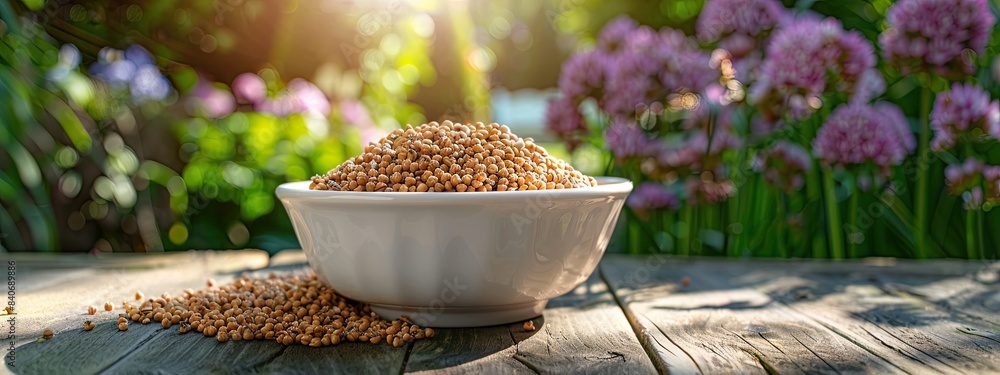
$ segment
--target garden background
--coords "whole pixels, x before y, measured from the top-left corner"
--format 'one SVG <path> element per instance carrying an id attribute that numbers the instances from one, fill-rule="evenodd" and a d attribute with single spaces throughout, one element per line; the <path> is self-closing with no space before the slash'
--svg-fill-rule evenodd
<path id="1" fill-rule="evenodd" d="M 278 184 L 325 172 L 398 126 L 435 120 L 496 121 L 535 139 L 588 174 L 627 176 L 637 184 L 609 251 L 695 255 L 845 258 L 866 256 L 996 258 L 1000 235 L 1000 171 L 998 85 L 996 3 L 983 0 L 826 1 L 704 0 L 602 2 L 594 0 L 498 1 L 346 1 L 182 0 L 126 1 L 14 0 L 0 3 L 0 251 L 147 252 L 194 249 L 262 248 L 271 252 L 298 246 L 288 218 L 273 194 Z"/>

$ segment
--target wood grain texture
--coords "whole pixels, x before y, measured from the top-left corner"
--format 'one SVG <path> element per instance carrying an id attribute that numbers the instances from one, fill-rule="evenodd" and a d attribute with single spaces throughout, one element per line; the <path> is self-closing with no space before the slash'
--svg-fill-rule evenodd
<path id="1" fill-rule="evenodd" d="M 1000 361 L 1000 336 L 992 326 L 962 313 L 940 308 L 921 299 L 894 292 L 891 286 L 905 281 L 911 285 L 923 286 L 938 283 L 954 286 L 957 280 L 966 280 L 981 267 L 973 262 L 949 261 L 920 262 L 885 260 L 854 262 L 693 260 L 671 259 L 655 262 L 626 258 L 609 258 L 602 263 L 602 269 L 620 297 L 640 319 L 646 313 L 642 325 L 656 330 L 687 352 L 704 372 L 749 370 L 743 363 L 755 356 L 765 372 L 839 372 L 972 373 L 995 372 Z M 679 361 L 678 357 L 657 356 L 666 363 Z M 685 276 L 690 277 L 690 286 L 685 288 L 680 281 Z M 726 342 L 738 335 L 738 342 Z M 753 348 L 739 352 L 735 348 Z"/>
<path id="2" fill-rule="evenodd" d="M 788 272 L 783 275 L 775 275 L 757 288 L 872 353 L 891 362 L 895 366 L 907 372 L 968 373 L 988 373 L 1000 371 L 1000 341 L 991 338 L 999 336 L 996 327 L 974 319 L 969 319 L 969 315 L 941 308 L 920 299 L 895 292 L 893 286 L 904 280 L 951 284 L 956 280 L 969 278 L 971 274 L 958 272 L 944 272 L 946 267 L 928 270 L 929 275 L 915 272 L 907 266 L 882 269 L 850 268 L 839 266 L 820 270 Z"/>
<path id="3" fill-rule="evenodd" d="M 436 337 L 396 348 L 386 345 L 347 343 L 327 348 L 287 347 L 268 341 L 219 343 L 196 333 L 179 334 L 176 328 L 165 330 L 158 325 L 132 324 L 127 332 L 118 332 L 114 322 L 122 300 L 130 300 L 136 289 L 152 295 L 202 287 L 208 276 L 225 283 L 245 271 L 262 277 L 271 272 L 299 272 L 308 269 L 301 251 L 283 251 L 271 258 L 259 251 L 173 253 L 144 257 L 68 257 L 27 256 L 18 258 L 19 287 L 17 316 L 19 337 L 16 366 L 0 370 L 32 374 L 94 373 L 124 374 L 253 373 L 311 374 L 316 373 L 692 373 L 1000 373 L 1000 268 L 997 264 L 955 261 L 917 262 L 878 258 L 852 262 L 743 260 L 607 256 L 599 271 L 572 292 L 552 300 L 542 316 L 534 319 L 537 331 L 523 331 L 522 323 L 469 329 L 439 329 Z M 87 304 L 102 305 L 105 300 L 115 303 L 115 313 L 84 314 Z M 35 341 L 45 327 L 53 329 L 57 336 L 44 342 Z M 87 318 L 99 322 L 94 331 L 83 332 L 80 325 Z"/>
<path id="4" fill-rule="evenodd" d="M 231 281 L 241 271 L 265 267 L 268 261 L 267 252 L 252 250 L 235 251 L 209 251 L 174 253 L 143 258 L 127 256 L 122 259 L 113 256 L 100 259 L 82 258 L 68 262 L 53 260 L 53 270 L 86 270 L 74 273 L 77 277 L 58 284 L 31 289 L 32 285 L 27 285 L 28 292 L 18 291 L 16 312 L 17 334 L 17 358 L 11 371 L 29 373 L 95 373 L 111 365 L 124 355 L 152 341 L 162 329 L 158 324 L 144 325 L 132 323 L 128 331 L 118 332 L 117 325 L 113 322 L 122 311 L 121 301 L 133 301 L 136 290 L 142 290 L 149 298 L 165 292 L 177 295 L 187 288 L 200 288 L 208 277 L 221 282 Z M 24 275 L 43 268 L 44 262 L 31 260 L 18 262 L 18 274 Z M 40 343 L 36 341 L 47 327 L 55 333 L 54 339 Z M 82 330 L 82 323 L 88 319 L 97 323 L 97 328 L 88 332 Z M 92 316 L 85 313 L 88 305 L 98 306 L 98 313 Z M 103 304 L 111 301 L 115 309 L 110 312 L 104 311 Z"/>
<path id="5" fill-rule="evenodd" d="M 569 293 L 550 301 L 542 316 L 534 319 L 536 331 L 524 331 L 522 322 L 501 326 L 470 329 L 439 329 L 437 338 L 415 342 L 407 362 L 406 372 L 478 373 L 654 373 L 655 369 L 633 332 L 627 320 L 599 275 L 595 272 L 585 283 Z"/>
<path id="6" fill-rule="evenodd" d="M 652 257 L 646 258 L 608 257 L 601 265 L 602 272 L 620 300 L 632 313 L 637 324 L 656 346 L 656 359 L 671 373 L 831 373 L 844 372 L 891 373 L 900 371 L 883 359 L 870 355 L 866 351 L 788 307 L 776 302 L 768 295 L 754 289 L 754 275 L 742 275 L 737 272 L 726 272 L 718 267 L 736 263 L 736 269 L 752 274 L 758 270 L 757 263 L 686 260 Z"/>
<path id="7" fill-rule="evenodd" d="M 396 374 L 401 372 L 408 347 L 397 348 L 383 344 L 345 343 L 331 347 L 314 348 L 298 345 L 287 347 L 259 370 L 264 373 L 285 374 L 359 374 L 363 373 L 382 374 Z M 243 342 L 236 342 L 235 344 L 250 344 Z"/>

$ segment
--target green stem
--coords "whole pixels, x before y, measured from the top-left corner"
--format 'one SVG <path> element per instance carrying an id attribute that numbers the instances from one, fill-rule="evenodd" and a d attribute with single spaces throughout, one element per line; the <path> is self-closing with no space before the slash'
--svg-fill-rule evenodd
<path id="1" fill-rule="evenodd" d="M 692 221 L 693 217 L 693 209 L 690 205 L 686 204 L 682 209 L 682 219 L 685 227 L 682 236 L 678 236 L 678 245 L 679 254 L 685 256 L 690 255 L 692 237 L 693 225 Z"/>
<path id="2" fill-rule="evenodd" d="M 849 223 L 848 229 L 851 233 L 848 235 L 849 251 L 849 256 L 852 258 L 857 258 L 861 256 L 859 249 L 860 244 L 854 241 L 855 236 L 859 235 L 854 231 L 858 231 L 863 235 L 863 231 L 858 226 L 858 211 L 860 192 L 856 187 L 849 198 L 848 224 Z"/>
<path id="3" fill-rule="evenodd" d="M 824 168 L 823 173 L 824 196 L 826 205 L 828 232 L 831 258 L 836 259 L 844 259 L 843 235 L 842 225 L 835 189 L 833 174 L 831 168 Z"/>
<path id="4" fill-rule="evenodd" d="M 977 234 L 977 258 L 984 258 L 986 254 L 985 253 L 985 249 L 986 244 L 984 238 L 984 221 L 985 223 L 984 212 L 981 210 L 977 210 L 976 212 L 977 226 L 976 224 Z"/>
<path id="5" fill-rule="evenodd" d="M 934 159 L 924 160 L 924 155 L 929 152 L 930 129 L 929 124 L 929 114 L 931 109 L 933 93 L 926 85 L 921 85 L 920 112 L 921 131 L 919 135 L 919 144 L 917 152 L 918 162 L 918 175 L 915 200 L 916 252 L 916 257 L 921 259 L 928 256 L 926 234 L 928 229 L 928 191 L 929 187 L 928 172 Z"/>
<path id="6" fill-rule="evenodd" d="M 786 246 L 786 233 L 787 217 L 784 199 L 783 198 L 783 192 L 778 189 L 773 189 L 776 192 L 775 197 L 776 216 L 778 223 L 776 233 L 777 237 L 778 257 L 785 258 L 789 257 Z"/>
<path id="7" fill-rule="evenodd" d="M 966 222 L 965 229 L 967 257 L 969 259 L 976 259 L 976 249 L 974 227 L 975 215 L 975 211 L 971 209 L 966 209 Z"/>
<path id="8" fill-rule="evenodd" d="M 976 211 L 980 211 L 982 207 L 967 207 L 965 227 L 967 256 L 968 260 L 977 259 L 976 255 L 978 246 L 976 230 L 979 229 Z M 965 144 L 964 156 L 966 160 L 975 156 L 975 151 L 972 143 L 970 141 Z"/>
<path id="9" fill-rule="evenodd" d="M 692 217 L 691 224 L 689 227 L 689 243 L 691 247 L 690 254 L 693 255 L 702 255 L 701 250 L 700 233 L 702 218 L 702 206 L 692 208 Z"/>

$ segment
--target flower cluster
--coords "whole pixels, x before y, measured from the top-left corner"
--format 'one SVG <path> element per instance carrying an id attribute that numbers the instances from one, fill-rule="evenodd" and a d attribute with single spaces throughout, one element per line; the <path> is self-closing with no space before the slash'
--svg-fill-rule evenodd
<path id="1" fill-rule="evenodd" d="M 153 57 L 143 48 L 134 44 L 123 51 L 110 48 L 104 48 L 99 52 L 97 61 L 90 66 L 90 75 L 103 81 L 113 88 L 122 90 L 127 89 L 132 101 L 138 104 L 165 99 L 172 90 L 170 82 L 160 71 L 156 65 Z"/>
<path id="2" fill-rule="evenodd" d="M 574 142 L 575 133 L 566 129 L 582 129 L 577 124 L 579 105 L 588 98 L 596 100 L 599 108 L 617 120 L 626 121 L 635 117 L 637 112 L 655 105 L 664 106 L 671 94 L 698 92 L 719 78 L 719 73 L 708 65 L 709 57 L 681 32 L 666 28 L 659 31 L 639 25 L 628 17 L 619 17 L 607 24 L 598 37 L 598 42 L 595 50 L 573 56 L 565 63 L 559 81 L 561 92 L 569 101 L 550 103 L 547 127 L 570 143 Z"/>
<path id="3" fill-rule="evenodd" d="M 769 119 L 777 122 L 786 111 L 793 118 L 805 118 L 823 105 L 821 98 L 826 93 L 846 93 L 852 102 L 866 102 L 879 93 L 884 87 L 881 76 L 873 70 L 876 62 L 873 46 L 858 32 L 844 30 L 838 20 L 832 18 L 820 19 L 813 16 L 805 16 L 789 21 L 775 33 L 768 47 L 766 57 L 761 65 L 756 84 L 751 89 L 749 99 L 760 107 Z"/>
<path id="4" fill-rule="evenodd" d="M 304 113 L 322 116 L 328 115 L 330 111 L 330 101 L 322 91 L 312 83 L 300 78 L 292 79 L 284 89 L 279 91 L 272 96 L 268 95 L 268 86 L 260 76 L 250 73 L 243 73 L 235 78 L 232 87 L 237 103 L 253 105 L 253 110 L 271 113 L 281 117 L 297 113 Z"/>
<path id="5" fill-rule="evenodd" d="M 889 104 L 881 104 L 877 106 L 855 103 L 840 106 L 833 111 L 819 131 L 813 142 L 813 149 L 817 158 L 825 165 L 843 167 L 864 165 L 870 163 L 879 169 L 882 176 L 889 176 L 891 166 L 900 164 L 913 149 L 915 142 L 914 138 L 901 114 L 896 113 L 893 106 Z"/>
<path id="6" fill-rule="evenodd" d="M 995 100 L 991 101 L 989 93 L 978 87 L 970 84 L 955 84 L 949 91 L 939 94 L 936 99 L 933 110 L 930 115 L 931 127 L 934 133 L 934 137 L 931 143 L 933 149 L 939 151 L 953 147 L 960 137 L 967 137 L 974 142 L 987 138 L 1000 139 L 1000 102 Z"/>
<path id="7" fill-rule="evenodd" d="M 578 104 L 573 101 L 571 97 L 562 97 L 548 101 L 546 113 L 546 120 L 547 128 L 567 144 L 567 148 L 571 151 L 575 149 L 582 143 L 582 139 L 589 133 L 584 119 L 578 108 Z"/>
<path id="8" fill-rule="evenodd" d="M 804 148 L 793 143 L 785 141 L 778 141 L 762 154 L 756 168 L 761 171 L 766 181 L 772 185 L 781 189 L 786 192 L 790 192 L 800 189 L 804 184 L 805 175 L 812 169 L 812 160 L 808 151 Z"/>
<path id="9" fill-rule="evenodd" d="M 648 134 L 641 128 L 635 124 L 630 122 L 617 122 L 608 127 L 605 133 L 605 141 L 608 148 L 620 163 L 630 158 L 645 158 L 655 156 L 661 148 L 661 143 L 655 138 Z"/>
<path id="10" fill-rule="evenodd" d="M 642 213 L 650 210 L 661 209 L 674 209 L 678 208 L 681 202 L 676 191 L 675 191 L 668 186 L 657 182 L 644 182 L 639 184 L 626 200 L 626 204 L 635 211 Z"/>
<path id="11" fill-rule="evenodd" d="M 949 165 L 945 170 L 946 183 L 949 194 L 962 197 L 964 208 L 968 210 L 980 209 L 985 202 L 994 205 L 1000 204 L 1000 166 L 986 165 L 977 158 L 971 157 L 960 164 Z"/>
<path id="12" fill-rule="evenodd" d="M 958 78 L 974 73 L 976 68 L 974 59 L 966 54 L 966 50 L 981 54 L 988 42 L 995 20 L 986 0 L 900 0 L 889 9 L 886 18 L 888 27 L 880 36 L 879 41 L 886 61 L 895 66 L 899 67 L 904 74 L 922 71 L 929 71 L 948 77 Z"/>
<path id="13" fill-rule="evenodd" d="M 606 87 L 600 102 L 603 109 L 613 117 L 627 118 L 635 115 L 638 108 L 648 107 L 656 103 L 663 104 L 671 94 L 693 92 L 697 92 L 718 79 L 718 72 L 708 66 L 709 56 L 700 50 L 680 31 L 665 28 L 657 33 L 648 28 L 640 27 L 633 32 L 634 37 L 626 40 L 624 48 L 606 57 L 607 66 L 605 71 Z"/>
<path id="14" fill-rule="evenodd" d="M 709 0 L 704 5 L 697 22 L 697 34 L 700 39 L 707 42 L 718 42 L 719 47 L 728 51 L 737 59 L 745 56 L 757 48 L 760 41 L 768 33 L 777 26 L 783 15 L 784 9 L 780 2 L 775 0 Z"/>
<path id="15" fill-rule="evenodd" d="M 723 153 L 740 147 L 740 140 L 727 131 L 716 131 L 711 134 L 703 130 L 695 130 L 663 143 L 656 158 L 656 174 L 667 180 L 677 179 L 699 174 L 703 172 L 713 172 L 721 178 L 725 176 L 725 170 L 723 160 Z"/>
<path id="16" fill-rule="evenodd" d="M 217 86 L 204 78 L 200 78 L 187 100 L 186 105 L 189 113 L 196 115 L 200 115 L 209 118 L 224 118 L 233 112 L 236 108 L 236 104 L 232 94 L 228 91 Z"/>

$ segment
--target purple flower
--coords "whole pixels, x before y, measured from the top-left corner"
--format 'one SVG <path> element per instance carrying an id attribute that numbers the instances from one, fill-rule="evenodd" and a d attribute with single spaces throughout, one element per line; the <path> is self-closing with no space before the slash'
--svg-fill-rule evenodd
<path id="1" fill-rule="evenodd" d="M 683 180 L 686 190 L 688 203 L 692 205 L 697 205 L 703 203 L 712 204 L 722 202 L 733 196 L 736 192 L 736 188 L 733 182 L 722 175 L 707 171 Z"/>
<path id="2" fill-rule="evenodd" d="M 986 201 L 995 206 L 995 205 L 1000 204 L 1000 166 L 983 166 L 983 173 L 984 183 L 986 186 Z"/>
<path id="3" fill-rule="evenodd" d="M 983 138 L 990 137 L 994 139 L 1000 139 L 1000 103 L 995 100 L 991 101 L 988 93 L 975 85 L 955 83 L 949 91 L 942 93 L 937 96 L 933 110 L 930 115 L 931 127 L 934 132 L 934 137 L 931 143 L 933 149 L 939 151 L 951 148 L 961 136 L 974 137 L 982 137 L 972 141 L 979 141 Z"/>
<path id="4" fill-rule="evenodd" d="M 604 84 L 604 79 L 607 59 L 603 53 L 598 51 L 592 51 L 585 53 L 576 55 L 571 57 L 564 63 L 559 80 L 559 85 L 564 95 L 570 98 L 575 102 L 578 103 L 587 97 L 592 97 L 596 98 L 600 97 L 600 91 Z"/>
<path id="5" fill-rule="evenodd" d="M 665 28 L 654 35 L 650 45 L 628 42 L 624 49 L 608 59 L 605 77 L 606 85 L 601 102 L 605 110 L 614 117 L 625 118 L 635 115 L 637 109 L 663 103 L 669 94 L 692 92 L 700 92 L 711 83 L 719 79 L 719 72 L 709 66 L 710 56 L 700 50 L 679 31 Z"/>
<path id="6" fill-rule="evenodd" d="M 349 100 L 340 100 L 340 107 L 342 116 L 347 123 L 352 125 L 360 132 L 361 143 L 362 148 L 372 142 L 376 142 L 381 138 L 382 134 L 377 128 L 369 112 L 361 101 Z"/>
<path id="7" fill-rule="evenodd" d="M 133 62 L 137 66 L 142 66 L 147 65 L 154 66 L 156 65 L 155 60 L 151 54 L 144 48 L 138 45 L 131 45 L 122 52 L 123 59 Z"/>
<path id="8" fill-rule="evenodd" d="M 546 113 L 546 126 L 548 130 L 553 132 L 558 137 L 565 142 L 570 150 L 574 150 L 581 142 L 581 138 L 588 134 L 588 130 L 583 117 L 579 111 L 578 106 L 571 98 L 564 97 L 549 101 Z"/>
<path id="9" fill-rule="evenodd" d="M 664 176 L 664 180 L 669 180 L 707 173 L 714 174 L 719 178 L 723 178 L 725 174 L 723 159 L 723 153 L 740 147 L 740 140 L 727 131 L 714 131 L 710 136 L 707 131 L 698 129 L 690 131 L 679 138 L 671 139 L 659 148 L 659 153 L 657 157 L 657 174 Z"/>
<path id="10" fill-rule="evenodd" d="M 608 22 L 601 30 L 597 38 L 597 45 L 600 50 L 609 53 L 614 53 L 624 49 L 626 44 L 631 40 L 635 40 L 637 36 L 641 36 L 644 33 L 653 31 L 647 27 L 642 27 L 635 21 L 628 16 L 622 15 Z M 635 30 L 645 30 L 638 32 Z"/>
<path id="11" fill-rule="evenodd" d="M 866 101 L 876 94 L 885 85 L 871 82 L 876 61 L 872 45 L 858 33 L 844 31 L 839 21 L 832 18 L 820 19 L 813 16 L 804 16 L 790 21 L 775 33 L 767 50 L 767 56 L 761 65 L 759 75 L 750 92 L 750 101 L 760 107 L 769 117 L 780 118 L 781 113 L 788 113 L 794 118 L 802 118 L 811 114 L 822 105 L 821 97 L 826 93 L 843 92 L 852 97 L 860 94 Z"/>
<path id="12" fill-rule="evenodd" d="M 798 145 L 785 141 L 778 141 L 762 154 L 759 166 L 762 171 L 766 181 L 772 185 L 788 192 L 800 189 L 804 184 L 805 175 L 811 170 L 812 164 L 811 157 L 806 149 Z"/>
<path id="13" fill-rule="evenodd" d="M 169 81 L 160 71 L 153 58 L 146 50 L 139 46 L 133 45 L 123 51 L 110 48 L 103 48 L 98 55 L 98 59 L 90 68 L 91 75 L 107 83 L 113 88 L 121 90 L 127 89 L 133 101 L 140 104 L 152 100 L 164 100 L 170 93 L 172 88 Z"/>
<path id="14" fill-rule="evenodd" d="M 962 197 L 964 203 L 963 205 L 966 210 L 978 209 L 982 206 L 983 200 L 983 190 L 981 185 L 982 177 L 984 177 L 984 163 L 973 157 L 967 159 L 960 164 L 953 164 L 946 167 L 945 172 L 946 183 L 949 194 Z M 989 167 L 991 175 L 995 174 L 994 167 Z"/>
<path id="15" fill-rule="evenodd" d="M 234 112 L 236 103 L 232 95 L 227 91 L 215 87 L 208 81 L 200 79 L 196 85 L 191 95 L 188 99 L 188 109 L 193 114 L 198 114 L 210 118 L 223 118 Z"/>
<path id="16" fill-rule="evenodd" d="M 680 204 L 680 200 L 675 191 L 669 187 L 661 183 L 655 182 L 644 182 L 639 184 L 631 194 L 627 198 L 626 203 L 631 209 L 642 212 L 659 209 L 674 209 L 678 208 Z"/>
<path id="17" fill-rule="evenodd" d="M 263 79 L 257 75 L 252 73 L 242 73 L 235 78 L 232 85 L 233 92 L 237 100 L 242 103 L 253 104 L 263 101 L 267 96 L 267 88 Z"/>
<path id="18" fill-rule="evenodd" d="M 900 0 L 889 8 L 886 18 L 888 27 L 880 36 L 879 41 L 883 51 L 883 56 L 889 64 L 899 67 L 906 74 L 922 71 L 931 71 L 944 76 L 957 78 L 974 73 L 976 68 L 974 59 L 969 59 L 962 51 L 969 50 L 977 54 L 982 54 L 988 42 L 995 20 L 986 0 Z"/>
<path id="19" fill-rule="evenodd" d="M 301 112 L 309 113 L 320 116 L 327 116 L 330 112 L 330 102 L 325 93 L 312 83 L 300 78 L 297 78 L 290 81 L 286 89 L 289 94 L 294 97 L 297 102 Z"/>
<path id="20" fill-rule="evenodd" d="M 891 166 L 901 163 L 910 150 L 910 146 L 914 142 L 912 133 L 901 131 L 909 125 L 895 123 L 902 119 L 894 115 L 886 115 L 874 106 L 855 103 L 837 107 L 819 130 L 813 142 L 813 149 L 816 156 L 825 165 L 842 167 L 863 165 L 869 163 L 877 167 L 884 176 L 889 176 Z"/>
<path id="21" fill-rule="evenodd" d="M 875 111 L 879 113 L 884 117 L 884 121 L 891 126 L 896 133 L 895 134 L 901 145 L 908 154 L 913 152 L 916 148 L 916 140 L 910 127 L 908 121 L 902 111 L 897 105 L 886 102 L 880 102 L 873 105 Z"/>
<path id="22" fill-rule="evenodd" d="M 704 5 L 697 22 L 697 34 L 700 39 L 707 42 L 719 42 L 719 47 L 727 50 L 738 58 L 743 56 L 755 49 L 758 41 L 778 25 L 784 11 L 783 6 L 777 0 L 709 0 Z"/>
<path id="23" fill-rule="evenodd" d="M 133 101 L 140 103 L 152 100 L 160 101 L 166 98 L 169 94 L 171 89 L 170 82 L 162 75 L 157 67 L 153 65 L 142 65 L 137 70 L 135 74 L 129 82 L 129 88 Z"/>
<path id="24" fill-rule="evenodd" d="M 627 159 L 632 158 L 650 157 L 655 156 L 660 148 L 660 142 L 633 123 L 618 122 L 611 125 L 605 132 L 605 139 L 607 147 L 620 163 Z"/>

